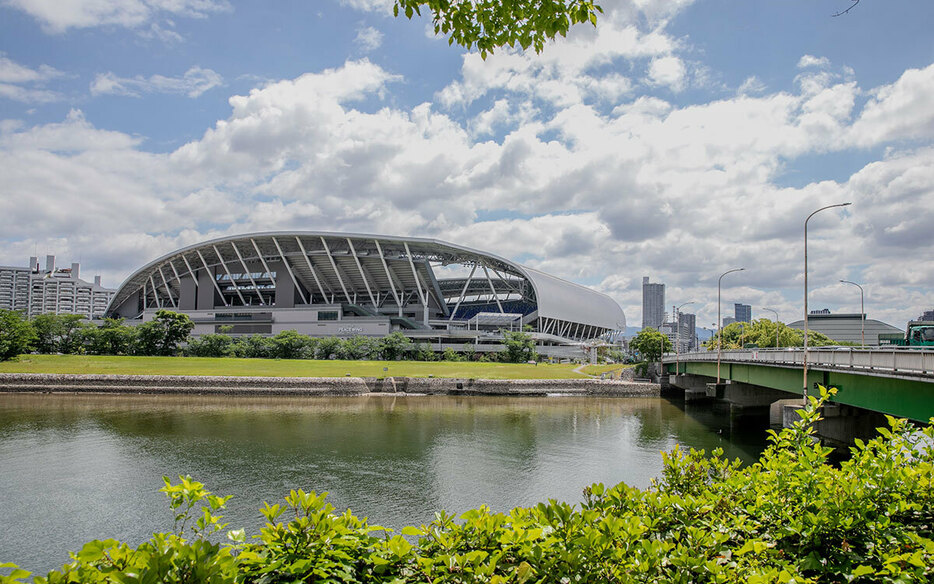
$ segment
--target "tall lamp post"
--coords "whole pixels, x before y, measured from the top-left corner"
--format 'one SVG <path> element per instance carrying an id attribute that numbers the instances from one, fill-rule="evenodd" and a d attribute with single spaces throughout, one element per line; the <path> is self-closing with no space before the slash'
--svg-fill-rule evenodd
<path id="1" fill-rule="evenodd" d="M 807 404 L 808 390 L 807 368 L 808 352 L 808 280 L 807 253 L 807 233 L 808 221 L 816 214 L 830 208 L 849 206 L 851 202 L 843 203 L 825 206 L 814 211 L 806 218 L 804 225 L 804 335 L 803 358 L 803 397 L 805 405 Z"/>
<path id="2" fill-rule="evenodd" d="M 676 335 L 676 342 L 675 346 L 676 350 L 676 375 L 680 375 L 680 359 L 679 355 L 680 349 L 680 310 L 683 306 L 694 304 L 694 300 L 689 302 L 686 302 L 678 306 L 675 310 L 675 325 L 677 330 Z"/>
<path id="3" fill-rule="evenodd" d="M 745 270 L 745 268 L 736 268 L 727 271 L 720 275 L 718 281 L 718 320 L 716 325 L 718 330 L 717 349 L 718 353 L 717 360 L 717 383 L 719 386 L 720 380 L 720 368 L 722 349 L 722 330 L 721 307 L 721 283 L 724 276 L 730 273 Z"/>
<path id="4" fill-rule="evenodd" d="M 855 286 L 860 289 L 861 303 L 861 347 L 865 349 L 865 343 L 864 328 L 865 322 L 864 299 L 864 292 L 862 286 L 854 282 L 845 280 L 840 280 L 841 284 L 842 283 L 850 284 Z"/>
<path id="5" fill-rule="evenodd" d="M 776 342 L 775 347 L 778 348 L 779 346 L 779 316 L 777 311 L 773 309 L 769 308 L 764 308 L 762 309 L 771 312 L 775 315 L 776 333 Z"/>

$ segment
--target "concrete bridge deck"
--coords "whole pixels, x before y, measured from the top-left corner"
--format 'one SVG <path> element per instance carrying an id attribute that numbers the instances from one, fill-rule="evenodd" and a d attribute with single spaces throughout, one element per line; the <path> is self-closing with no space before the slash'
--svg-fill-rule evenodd
<path id="1" fill-rule="evenodd" d="M 934 351 L 904 348 L 868 349 L 852 347 L 832 348 L 808 349 L 808 387 L 813 396 L 817 384 L 838 388 L 836 403 L 925 422 L 934 417 Z M 802 371 L 804 353 L 802 349 L 748 349 L 722 351 L 719 376 L 729 384 L 740 384 L 748 388 L 760 388 L 763 393 L 778 390 L 789 398 L 802 395 L 804 383 Z M 679 355 L 669 354 L 662 358 L 666 372 L 678 375 L 681 380 L 687 377 L 703 378 L 705 382 L 714 382 L 717 377 L 717 354 L 714 350 Z"/>

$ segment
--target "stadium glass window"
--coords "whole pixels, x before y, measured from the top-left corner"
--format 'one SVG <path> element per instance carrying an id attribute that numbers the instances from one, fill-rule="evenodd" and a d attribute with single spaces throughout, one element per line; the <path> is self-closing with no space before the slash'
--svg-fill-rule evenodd
<path id="1" fill-rule="evenodd" d="M 334 321 L 338 320 L 338 312 L 334 311 L 318 311 L 318 321 Z"/>

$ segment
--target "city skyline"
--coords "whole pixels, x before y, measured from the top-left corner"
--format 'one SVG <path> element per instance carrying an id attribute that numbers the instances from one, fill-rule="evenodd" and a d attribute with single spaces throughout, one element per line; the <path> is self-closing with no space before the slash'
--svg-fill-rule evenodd
<path id="1" fill-rule="evenodd" d="M 786 322 L 803 317 L 803 221 L 822 205 L 853 203 L 815 216 L 809 227 L 809 303 L 838 312 L 859 312 L 860 294 L 839 280 L 858 282 L 865 290 L 865 312 L 898 327 L 934 306 L 934 261 L 928 234 L 934 213 L 934 72 L 928 23 L 934 18 L 932 2 L 862 3 L 838 19 L 851 0 L 799 0 L 754 6 L 711 0 L 608 2 L 597 26 L 579 26 L 539 54 L 504 48 L 484 60 L 433 35 L 428 18 L 392 18 L 392 0 L 249 3 L 209 0 L 44 3 L 9 0 L 0 6 L 0 265 L 18 265 L 28 256 L 53 254 L 85 264 L 115 288 L 134 268 L 180 247 L 217 237 L 269 230 L 321 230 L 434 237 L 481 249 L 608 294 L 622 306 L 630 323 L 642 322 L 640 277 L 665 283 L 669 305 L 693 300 L 699 323 L 716 321 L 717 275 L 741 265 L 747 270 L 723 279 L 722 302 L 774 308 Z"/>

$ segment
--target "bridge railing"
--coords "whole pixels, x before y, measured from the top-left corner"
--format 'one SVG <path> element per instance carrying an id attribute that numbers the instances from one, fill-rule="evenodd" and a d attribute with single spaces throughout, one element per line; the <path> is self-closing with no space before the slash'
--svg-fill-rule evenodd
<path id="1" fill-rule="evenodd" d="M 885 371 L 924 374 L 934 374 L 934 350 L 923 350 L 899 347 L 900 348 L 872 349 L 853 347 L 821 347 L 808 350 L 808 365 L 814 367 L 825 366 L 873 371 Z M 721 362 L 745 362 L 772 363 L 786 365 L 803 365 L 804 351 L 800 348 L 777 349 L 758 349 L 728 350 L 722 352 Z M 703 352 L 683 353 L 677 358 L 683 361 L 717 361 L 717 351 L 701 351 Z M 676 355 L 669 353 L 664 356 L 664 363 L 676 363 Z"/>

